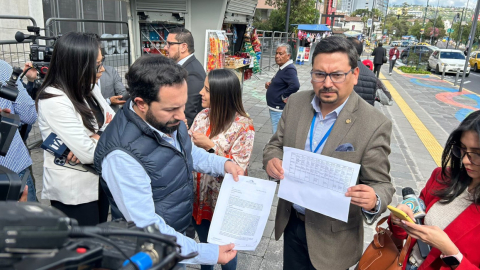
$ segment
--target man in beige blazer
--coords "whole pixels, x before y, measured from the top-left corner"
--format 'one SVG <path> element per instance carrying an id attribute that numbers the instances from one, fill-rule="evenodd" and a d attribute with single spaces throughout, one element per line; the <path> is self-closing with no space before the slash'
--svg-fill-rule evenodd
<path id="1" fill-rule="evenodd" d="M 368 223 L 372 223 L 378 215 L 386 210 L 386 206 L 390 203 L 394 191 L 389 174 L 390 166 L 388 158 L 390 150 L 391 121 L 376 109 L 367 103 L 352 90 L 357 81 L 359 73 L 357 65 L 358 54 L 352 44 L 343 37 L 332 36 L 324 39 L 317 45 L 313 54 L 312 83 L 314 90 L 298 92 L 290 97 L 278 125 L 278 129 L 264 149 L 263 163 L 269 176 L 276 179 L 283 179 L 282 159 L 284 146 L 292 147 L 360 164 L 361 168 L 356 186 L 350 187 L 344 195 L 351 198 L 350 210 L 347 223 L 328 217 L 282 199 L 279 201 L 276 215 L 275 236 L 277 240 L 284 234 L 284 269 L 326 269 L 331 270 L 348 268 L 355 264 L 361 256 L 363 248 L 363 229 L 362 216 Z"/>

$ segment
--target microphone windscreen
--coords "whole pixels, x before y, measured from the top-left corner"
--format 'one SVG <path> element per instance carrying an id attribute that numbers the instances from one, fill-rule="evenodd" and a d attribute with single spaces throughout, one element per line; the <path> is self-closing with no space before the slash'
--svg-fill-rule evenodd
<path id="1" fill-rule="evenodd" d="M 411 195 L 415 195 L 415 193 L 413 189 L 409 187 L 406 187 L 402 189 L 402 195 L 405 199 L 405 196 Z"/>

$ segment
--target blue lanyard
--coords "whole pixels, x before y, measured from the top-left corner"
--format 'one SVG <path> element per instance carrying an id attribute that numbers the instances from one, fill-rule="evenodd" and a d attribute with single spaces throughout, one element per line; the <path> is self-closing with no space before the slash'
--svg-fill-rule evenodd
<path id="1" fill-rule="evenodd" d="M 314 153 L 316 153 L 320 147 L 326 140 L 330 134 L 336 121 L 335 119 L 335 121 L 327 132 L 321 140 L 315 149 L 315 151 L 312 150 L 313 141 L 314 131 L 314 127 L 316 119 L 316 113 L 315 113 L 311 124 L 310 133 L 310 151 Z"/>

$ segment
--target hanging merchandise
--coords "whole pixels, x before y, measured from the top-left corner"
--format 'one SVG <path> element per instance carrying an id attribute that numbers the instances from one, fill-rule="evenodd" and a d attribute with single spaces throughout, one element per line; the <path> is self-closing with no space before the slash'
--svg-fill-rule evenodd
<path id="1" fill-rule="evenodd" d="M 252 41 L 253 29 L 252 27 L 248 27 L 246 33 L 245 31 L 244 39 L 245 43 L 244 44 L 244 51 L 250 55 L 251 62 L 249 67 L 253 67 L 253 73 L 255 74 L 259 72 L 260 72 L 259 61 L 258 62 L 257 56 L 254 49 L 253 50 Z M 248 74 L 251 75 L 251 73 Z"/>
<path id="2" fill-rule="evenodd" d="M 229 45 L 225 35 L 226 33 L 225 31 L 215 30 L 207 30 L 207 35 L 206 42 L 207 42 L 206 49 L 206 68 L 207 72 L 214 69 L 220 69 L 225 67 L 225 53 L 228 52 Z"/>
<path id="3" fill-rule="evenodd" d="M 233 43 L 236 44 L 237 40 L 237 31 L 236 26 L 233 26 Z"/>

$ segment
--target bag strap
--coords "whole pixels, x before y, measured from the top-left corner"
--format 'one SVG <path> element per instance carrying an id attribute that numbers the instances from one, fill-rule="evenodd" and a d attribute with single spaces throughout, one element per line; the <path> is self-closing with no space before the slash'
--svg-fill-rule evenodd
<path id="1" fill-rule="evenodd" d="M 405 258 L 409 249 L 411 242 L 411 238 L 412 237 L 408 236 L 404 245 L 402 249 L 398 258 L 398 264 L 399 266 L 403 266 L 403 262 L 405 261 Z"/>
<path id="2" fill-rule="evenodd" d="M 384 222 L 388 220 L 388 216 L 386 217 L 385 217 L 378 221 L 376 225 L 376 229 L 375 227 L 377 233 L 379 233 L 381 231 L 380 224 L 381 226 Z"/>

